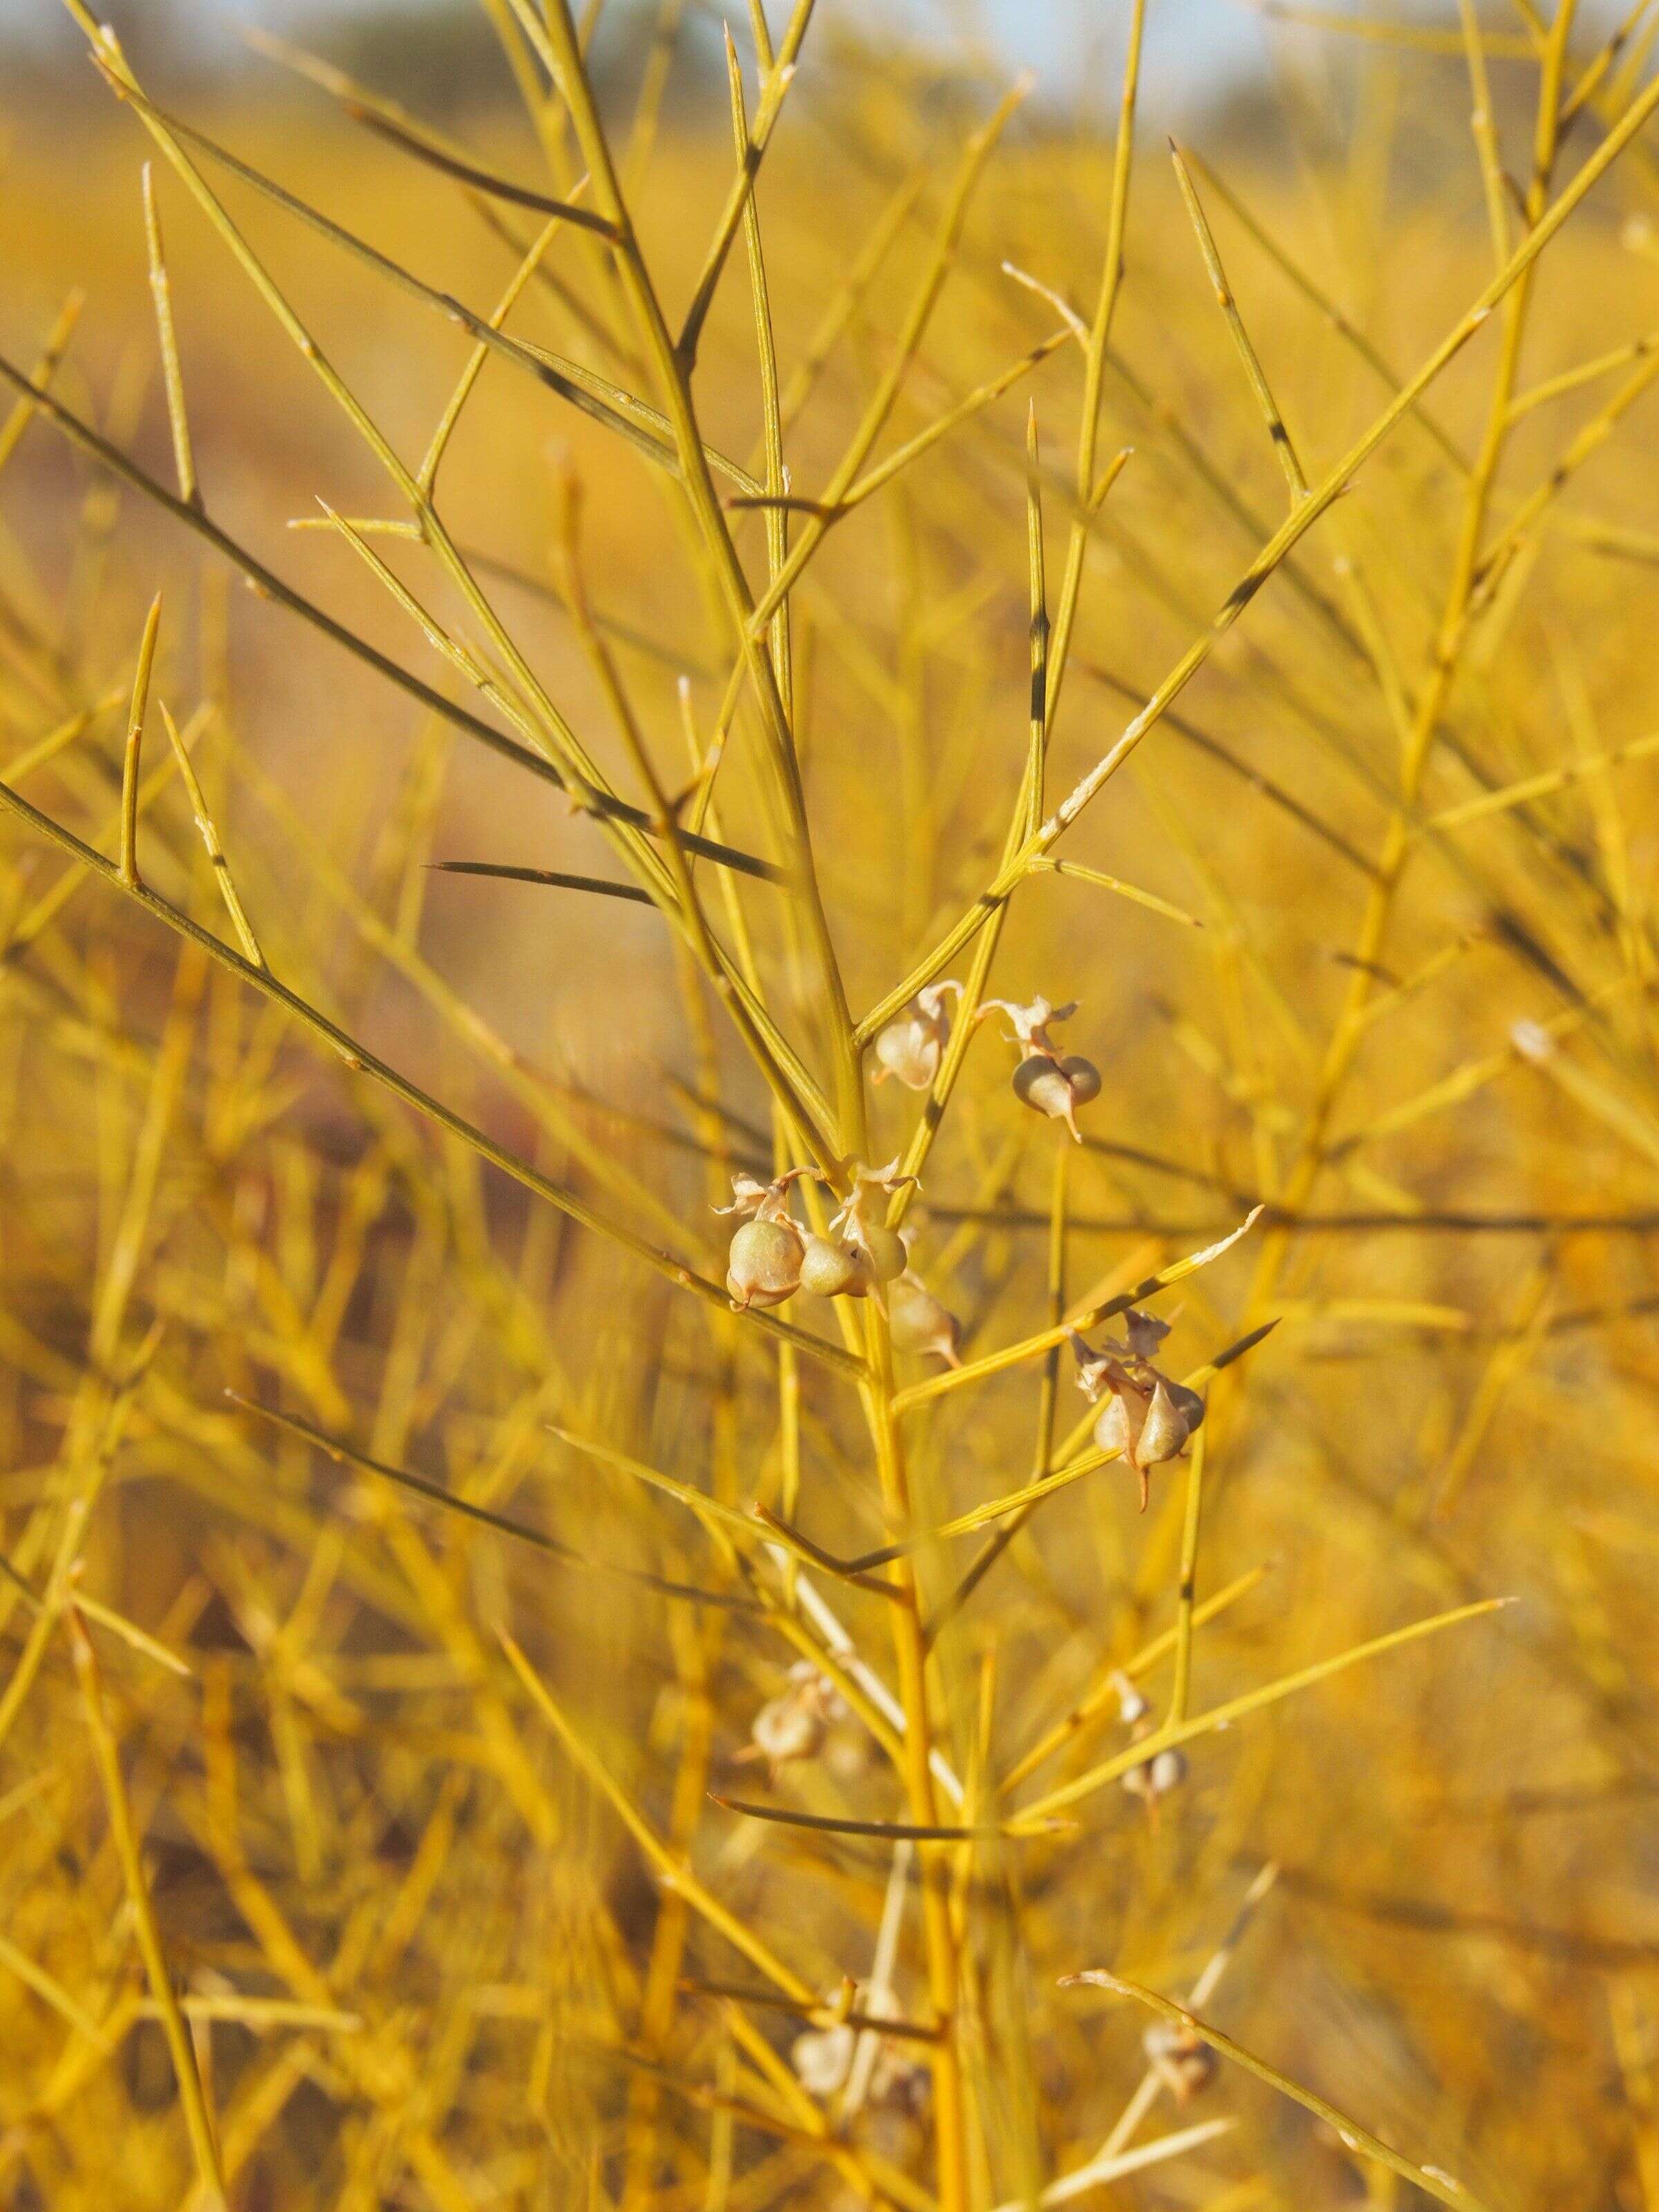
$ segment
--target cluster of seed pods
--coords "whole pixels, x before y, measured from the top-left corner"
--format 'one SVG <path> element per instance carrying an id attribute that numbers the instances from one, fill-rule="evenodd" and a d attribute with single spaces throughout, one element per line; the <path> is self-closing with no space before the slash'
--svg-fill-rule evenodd
<path id="1" fill-rule="evenodd" d="M 1048 1024 L 1068 1019 L 1077 1010 L 1077 1001 L 1057 1006 L 1041 995 L 1026 1006 L 1000 1000 L 987 1000 L 975 1011 L 975 1022 L 994 1009 L 1006 1015 L 1014 1032 L 1009 1040 L 1020 1055 L 1012 1079 L 1015 1095 L 1035 1110 L 1048 1117 L 1064 1120 L 1074 1139 L 1082 1140 L 1075 1117 L 1077 1109 L 1098 1097 L 1102 1080 L 1097 1066 L 1079 1054 L 1062 1054 L 1048 1034 Z M 875 1083 L 892 1079 L 917 1091 L 929 1090 L 936 1079 L 951 1028 L 945 1006 L 948 994 L 962 998 L 964 987 L 951 978 L 926 986 L 908 1008 L 878 1034 L 874 1042 Z"/>
<path id="2" fill-rule="evenodd" d="M 1204 1400 L 1194 1391 L 1166 1376 L 1155 1365 L 1152 1356 L 1169 1333 L 1169 1325 L 1149 1314 L 1132 1310 L 1127 1315 L 1127 1341 L 1108 1339 L 1103 1351 L 1097 1352 L 1075 1331 L 1069 1334 L 1079 1369 L 1078 1384 L 1091 1404 L 1106 1399 L 1092 1432 L 1098 1448 L 1121 1456 L 1139 1475 L 1142 1510 L 1147 1504 L 1150 1468 L 1181 1456 L 1204 1419 Z"/>
<path id="3" fill-rule="evenodd" d="M 719 1212 L 744 1217 L 729 1246 L 726 1288 L 735 1310 L 777 1306 L 800 1291 L 827 1298 L 869 1297 L 888 1312 L 895 1342 L 902 1350 L 934 1354 L 951 1364 L 959 1364 L 957 1321 L 911 1269 L 907 1241 L 880 1216 L 879 1201 L 909 1182 L 896 1159 L 879 1168 L 853 1164 L 848 1194 L 822 1236 L 798 1224 L 789 1210 L 789 1188 L 805 1175 L 821 1180 L 815 1170 L 794 1168 L 767 1184 L 744 1172 L 733 1176 L 733 1202 Z"/>
<path id="4" fill-rule="evenodd" d="M 853 1164 L 848 1195 L 822 1236 L 797 1222 L 791 1211 L 789 1188 L 804 1176 L 825 1180 L 817 1169 L 793 1167 L 766 1183 L 745 1171 L 733 1176 L 733 1203 L 716 1211 L 742 1217 L 729 1247 L 726 1288 L 737 1310 L 778 1306 L 801 1291 L 826 1298 L 870 1297 L 886 1310 L 897 1347 L 960 1365 L 960 1325 L 910 1266 L 908 1241 L 879 1214 L 878 1200 L 915 1178 L 900 1174 L 897 1158 L 881 1168 Z M 1047 1024 L 1070 1018 L 1076 1003 L 1056 1007 L 1041 995 L 1028 1005 L 991 1000 L 977 1009 L 976 1020 L 994 1009 L 1007 1015 L 1020 1058 L 1012 1079 L 1016 1094 L 1036 1111 L 1063 1121 L 1079 1142 L 1075 1110 L 1098 1095 L 1102 1080 L 1095 1065 L 1079 1055 L 1061 1055 L 1049 1035 Z M 905 1011 L 874 1039 L 875 1082 L 892 1079 L 918 1092 L 932 1088 L 952 1030 L 946 1003 L 962 998 L 964 988 L 953 978 L 925 986 Z"/>

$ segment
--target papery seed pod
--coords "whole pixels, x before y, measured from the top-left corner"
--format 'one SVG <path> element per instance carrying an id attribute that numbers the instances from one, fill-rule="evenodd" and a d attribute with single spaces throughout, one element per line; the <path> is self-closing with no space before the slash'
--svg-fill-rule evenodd
<path id="1" fill-rule="evenodd" d="M 1122 1778 L 1121 1785 L 1126 1791 L 1146 1801 L 1150 1807 L 1185 1781 L 1188 1765 L 1181 1751 L 1168 1747 L 1128 1770 Z"/>
<path id="2" fill-rule="evenodd" d="M 872 1046 L 878 1064 L 872 1078 L 878 1085 L 890 1076 L 912 1090 L 926 1091 L 936 1078 L 951 1028 L 944 1003 L 947 992 L 961 995 L 963 987 L 951 978 L 924 988 L 910 1006 L 878 1034 Z"/>
<path id="3" fill-rule="evenodd" d="M 828 1730 L 825 1717 L 815 1704 L 791 1690 L 764 1704 L 756 1714 L 750 1729 L 752 1748 L 765 1760 L 773 1776 L 785 1764 L 816 1757 L 822 1747 Z"/>
<path id="4" fill-rule="evenodd" d="M 1089 1103 L 1100 1093 L 1101 1079 L 1097 1067 L 1079 1054 L 1054 1059 L 1036 1054 L 1020 1061 L 1012 1079 L 1015 1094 L 1025 1103 L 1049 1118 L 1064 1119 L 1075 1141 L 1082 1141 L 1075 1117 L 1077 1107 Z"/>
<path id="5" fill-rule="evenodd" d="M 846 1716 L 846 1707 L 838 1692 L 810 1661 L 799 1661 L 791 1668 L 787 1688 L 760 1708 L 751 1724 L 750 1746 L 738 1754 L 739 1760 L 763 1759 L 774 1781 L 782 1765 L 817 1756 L 823 1747 L 830 1727 Z"/>
<path id="6" fill-rule="evenodd" d="M 868 1286 L 861 1253 L 845 1243 L 810 1235 L 805 1238 L 799 1273 L 799 1288 L 822 1297 L 866 1295 Z"/>
<path id="7" fill-rule="evenodd" d="M 1200 1394 L 1162 1374 L 1142 1349 L 1159 1344 L 1169 1328 L 1151 1316 L 1131 1312 L 1127 1346 L 1109 1340 L 1109 1350 L 1097 1353 L 1074 1331 L 1068 1332 L 1079 1367 L 1078 1384 L 1091 1404 L 1110 1393 L 1093 1428 L 1094 1440 L 1101 1450 L 1121 1456 L 1139 1474 L 1143 1510 L 1147 1498 L 1147 1469 L 1179 1456 L 1204 1419 L 1205 1404 Z"/>
<path id="8" fill-rule="evenodd" d="M 1158 1375 L 1132 1452 L 1137 1466 L 1143 1468 L 1161 1464 L 1181 1455 L 1190 1437 L 1202 1421 L 1204 1411 L 1203 1399 L 1188 1389 Z"/>
<path id="9" fill-rule="evenodd" d="M 1147 1503 L 1149 1469 L 1181 1455 L 1204 1417 L 1203 1399 L 1186 1387 L 1154 1374 L 1150 1391 L 1127 1377 L 1113 1384 L 1115 1395 L 1103 1409 L 1092 1432 L 1098 1448 L 1121 1456 L 1139 1476 L 1141 1510 Z"/>
<path id="10" fill-rule="evenodd" d="M 893 1342 L 900 1350 L 939 1357 L 951 1367 L 959 1367 L 961 1325 L 957 1318 L 912 1271 L 908 1270 L 895 1279 L 889 1290 L 889 1311 Z"/>
<path id="11" fill-rule="evenodd" d="M 821 2098 L 835 2095 L 847 2084 L 856 2043 L 856 2031 L 843 2023 L 823 2029 L 809 2029 L 796 2038 L 791 2047 L 791 2064 L 799 2083 L 810 2094 Z"/>
<path id="12" fill-rule="evenodd" d="M 1149 1764 L 1149 1778 L 1153 1792 L 1160 1796 L 1178 1786 L 1186 1780 L 1188 1771 L 1188 1760 L 1179 1749 L 1169 1748 L 1156 1754 Z"/>
<path id="13" fill-rule="evenodd" d="M 1093 1441 L 1102 1451 L 1116 1456 L 1135 1471 L 1139 1482 L 1139 1501 L 1141 1512 L 1146 1510 L 1150 1492 L 1148 1465 L 1136 1458 L 1136 1443 L 1144 1421 L 1147 1401 L 1143 1394 L 1127 1382 L 1117 1389 L 1102 1409 L 1092 1431 Z"/>
<path id="14" fill-rule="evenodd" d="M 908 1088 L 920 1091 L 929 1089 L 936 1075 L 941 1054 L 940 1041 L 913 1014 L 906 1014 L 891 1024 L 877 1036 L 873 1048 L 877 1062 L 871 1079 L 877 1085 L 891 1077 Z"/>
<path id="15" fill-rule="evenodd" d="M 852 1165 L 850 1194 L 831 1221 L 830 1231 L 860 1249 L 867 1265 L 872 1281 L 870 1294 L 879 1297 L 879 1288 L 902 1274 L 908 1261 L 902 1237 L 874 1216 L 877 1200 L 882 1194 L 890 1194 L 916 1178 L 899 1173 L 897 1158 L 880 1168 L 872 1169 L 856 1163 Z"/>
<path id="16" fill-rule="evenodd" d="M 1110 1679 L 1118 1697 L 1121 1719 L 1126 1726 L 1132 1726 L 1146 1717 L 1149 1711 L 1148 1701 L 1127 1675 L 1120 1669 Z"/>
<path id="17" fill-rule="evenodd" d="M 1146 2027 L 1141 2043 L 1150 2065 L 1178 2103 L 1184 2104 L 1203 2090 L 1213 2077 L 1218 2065 L 1214 2052 L 1194 2030 L 1162 2020 Z"/>
<path id="18" fill-rule="evenodd" d="M 799 1288 L 803 1248 L 799 1232 L 788 1221 L 759 1218 L 746 1222 L 733 1234 L 729 1249 L 726 1287 L 734 1310 L 780 1305 Z"/>
<path id="19" fill-rule="evenodd" d="M 1048 1024 L 1067 1018 L 1078 1010 L 1076 1001 L 1055 1007 L 1041 994 L 1027 1006 L 1003 1000 L 988 1000 L 979 1009 L 978 1019 L 994 1008 L 1006 1013 L 1014 1034 L 1010 1039 L 1023 1054 L 1012 1079 L 1016 1095 L 1036 1111 L 1066 1121 L 1075 1140 L 1082 1141 L 1075 1118 L 1077 1108 L 1091 1101 L 1101 1091 L 1101 1076 L 1096 1065 L 1079 1055 L 1061 1055 L 1048 1032 Z"/>
<path id="20" fill-rule="evenodd" d="M 1129 1393 L 1115 1394 L 1109 1397 L 1094 1425 L 1093 1441 L 1101 1450 L 1117 1455 L 1132 1462 L 1134 1438 Z"/>
<path id="21" fill-rule="evenodd" d="M 884 1285 L 896 1281 L 904 1273 L 908 1261 L 903 1243 L 897 1233 L 882 1223 L 860 1224 L 857 1232 L 859 1242 L 876 1281 Z"/>

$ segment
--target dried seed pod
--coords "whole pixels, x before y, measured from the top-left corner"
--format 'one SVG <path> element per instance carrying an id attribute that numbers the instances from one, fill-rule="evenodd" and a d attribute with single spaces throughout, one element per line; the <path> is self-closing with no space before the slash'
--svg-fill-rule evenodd
<path id="1" fill-rule="evenodd" d="M 925 987 L 910 1006 L 878 1035 L 873 1048 L 878 1064 L 872 1078 L 878 1084 L 890 1077 L 912 1090 L 927 1091 L 935 1079 L 950 1033 L 950 1021 L 945 1011 L 945 994 L 953 992 L 960 999 L 963 987 L 951 978 Z"/>
<path id="2" fill-rule="evenodd" d="M 734 1310 L 776 1306 L 793 1296 L 799 1285 L 803 1252 L 802 1238 L 792 1222 L 759 1218 L 746 1222 L 733 1234 L 729 1249 L 726 1287 Z"/>
<path id="3" fill-rule="evenodd" d="M 1134 1444 L 1133 1455 L 1137 1466 L 1144 1468 L 1166 1462 L 1181 1455 L 1190 1436 L 1203 1421 L 1204 1401 L 1194 1391 L 1160 1375 L 1157 1376 Z"/>
<path id="4" fill-rule="evenodd" d="M 889 1291 L 889 1311 L 894 1344 L 901 1350 L 939 1357 L 951 1367 L 960 1366 L 960 1322 L 913 1271 L 908 1269 L 893 1281 Z"/>
<path id="5" fill-rule="evenodd" d="M 1147 1700 L 1127 1674 L 1119 1669 L 1111 1676 L 1112 1685 L 1118 1697 L 1121 1719 L 1126 1726 L 1132 1726 L 1147 1717 L 1149 1707 Z"/>
<path id="6" fill-rule="evenodd" d="M 856 2032 L 843 2023 L 823 2029 L 809 2029 L 796 2038 L 791 2047 L 791 2064 L 801 2086 L 811 2094 L 822 2099 L 836 2094 L 845 2085 L 850 2070 L 856 2042 Z"/>
<path id="7" fill-rule="evenodd" d="M 750 1745 L 738 1755 L 740 1760 L 763 1759 L 773 1782 L 784 1764 L 816 1757 L 823 1747 L 830 1727 L 846 1715 L 846 1705 L 833 1685 L 808 1661 L 799 1661 L 792 1667 L 786 1689 L 759 1709 L 751 1723 Z"/>
<path id="8" fill-rule="evenodd" d="M 1093 1441 L 1101 1450 L 1121 1456 L 1132 1463 L 1134 1437 L 1127 1396 L 1115 1394 L 1109 1398 L 1096 1421 L 1093 1431 Z"/>
<path id="9" fill-rule="evenodd" d="M 1203 1399 L 1186 1387 L 1155 1374 L 1150 1391 L 1127 1376 L 1113 1385 L 1115 1394 L 1095 1424 L 1094 1440 L 1101 1449 L 1121 1456 L 1139 1475 L 1143 1510 L 1146 1502 L 1149 1469 L 1180 1456 L 1205 1416 Z"/>
<path id="10" fill-rule="evenodd" d="M 1012 1079 L 1016 1095 L 1036 1111 L 1066 1122 L 1075 1140 L 1082 1141 L 1075 1118 L 1077 1108 L 1091 1101 L 1101 1091 L 1101 1076 L 1096 1065 L 1079 1055 L 1062 1055 L 1048 1034 L 1048 1024 L 1068 1018 L 1076 1010 L 1076 1001 L 1057 1007 L 1040 995 L 1027 1006 L 1002 1000 L 988 1000 L 981 1007 L 979 1018 L 994 1008 L 1006 1013 L 1014 1033 L 1009 1040 L 1023 1054 Z"/>
<path id="11" fill-rule="evenodd" d="M 1020 1061 L 1012 1080 L 1017 1097 L 1048 1118 L 1064 1119 L 1075 1141 L 1082 1141 L 1075 1118 L 1077 1107 L 1090 1103 L 1101 1091 L 1099 1069 L 1080 1054 L 1053 1059 L 1036 1054 Z"/>
<path id="12" fill-rule="evenodd" d="M 1217 2063 L 1213 2051 L 1192 2029 L 1159 2020 L 1146 2028 L 1141 2043 L 1150 2065 L 1178 2103 L 1187 2103 L 1206 2087 L 1216 2073 Z"/>
<path id="13" fill-rule="evenodd" d="M 858 1239 L 875 1280 L 884 1285 L 894 1282 L 904 1273 L 908 1262 L 904 1244 L 896 1232 L 880 1222 L 861 1225 Z"/>
<path id="14" fill-rule="evenodd" d="M 788 1191 L 794 1182 L 817 1170 L 797 1166 L 765 1184 L 744 1171 L 732 1176 L 733 1203 L 714 1210 L 722 1216 L 742 1215 L 747 1218 L 733 1236 L 729 1248 L 726 1286 L 734 1310 L 775 1306 L 792 1296 L 799 1286 L 803 1249 L 801 1234 L 789 1212 Z"/>
<path id="15" fill-rule="evenodd" d="M 752 1747 L 766 1762 L 773 1775 L 785 1764 L 815 1757 L 822 1747 L 828 1730 L 824 1717 L 814 1704 L 789 1690 L 761 1706 L 751 1724 Z"/>
<path id="16" fill-rule="evenodd" d="M 799 1273 L 799 1288 L 823 1297 L 865 1295 L 868 1287 L 860 1251 L 845 1243 L 810 1235 L 805 1238 Z"/>
<path id="17" fill-rule="evenodd" d="M 1152 1808 L 1162 1797 L 1184 1783 L 1188 1771 L 1186 1759 L 1179 1750 L 1167 1747 L 1128 1770 L 1122 1778 L 1121 1785 L 1127 1793 L 1140 1797 Z"/>
<path id="18" fill-rule="evenodd" d="M 871 1294 L 879 1296 L 879 1287 L 894 1280 L 903 1273 L 908 1261 L 902 1238 L 874 1215 L 878 1197 L 891 1194 L 915 1178 L 900 1173 L 896 1157 L 883 1167 L 872 1169 L 857 1163 L 852 1164 L 850 1194 L 830 1223 L 830 1232 L 858 1248 L 869 1270 Z"/>
<path id="19" fill-rule="evenodd" d="M 1095 1442 L 1102 1450 L 1121 1456 L 1139 1475 L 1143 1510 L 1148 1493 L 1147 1470 L 1180 1455 L 1204 1419 L 1205 1403 L 1200 1394 L 1162 1374 L 1141 1347 L 1158 1344 L 1168 1328 L 1147 1315 L 1131 1314 L 1128 1345 L 1109 1340 L 1107 1351 L 1097 1353 L 1075 1332 L 1069 1333 L 1079 1366 L 1079 1385 L 1091 1403 L 1110 1393 L 1093 1430 Z"/>

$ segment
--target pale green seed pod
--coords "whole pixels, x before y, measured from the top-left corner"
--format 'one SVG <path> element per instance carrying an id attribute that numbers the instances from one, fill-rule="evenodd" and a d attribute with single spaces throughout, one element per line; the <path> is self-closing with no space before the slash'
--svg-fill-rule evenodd
<path id="1" fill-rule="evenodd" d="M 1140 1467 L 1158 1465 L 1179 1455 L 1204 1418 L 1204 1401 L 1189 1388 L 1158 1376 L 1134 1444 L 1133 1456 Z"/>
<path id="2" fill-rule="evenodd" d="M 937 1356 L 952 1368 L 960 1364 L 959 1343 L 960 1322 L 917 1276 L 908 1271 L 893 1281 L 889 1292 L 890 1321 L 895 1346 L 902 1351 Z"/>
<path id="3" fill-rule="evenodd" d="M 784 1302 L 799 1288 L 803 1249 L 799 1234 L 791 1223 L 757 1218 L 745 1223 L 733 1234 L 729 1249 L 726 1287 L 734 1310 L 775 1306 Z"/>
<path id="4" fill-rule="evenodd" d="M 892 1283 L 903 1274 L 908 1265 L 908 1255 L 899 1234 L 884 1224 L 858 1224 L 858 1237 L 875 1280 L 882 1284 Z"/>
<path id="5" fill-rule="evenodd" d="M 1094 1425 L 1093 1441 L 1101 1450 L 1119 1455 L 1127 1462 L 1132 1459 L 1133 1439 L 1131 1419 L 1126 1400 L 1115 1394 L 1108 1397 Z"/>
<path id="6" fill-rule="evenodd" d="M 799 1277 L 801 1290 L 823 1297 L 863 1294 L 864 1285 L 860 1254 L 848 1244 L 810 1234 L 806 1238 Z"/>

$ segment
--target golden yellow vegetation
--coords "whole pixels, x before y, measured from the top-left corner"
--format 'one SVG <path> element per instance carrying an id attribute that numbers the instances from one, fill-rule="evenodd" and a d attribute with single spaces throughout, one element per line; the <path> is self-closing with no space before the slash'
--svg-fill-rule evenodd
<path id="1" fill-rule="evenodd" d="M 564 0 L 487 0 L 524 101 L 429 124 L 293 52 L 216 94 L 149 82 L 73 0 L 92 69 L 12 117 L 0 447 L 0 2201 L 14 2211 L 825 2206 L 1659 2207 L 1659 1908 L 1655 1902 L 1659 1182 L 1655 599 L 1659 270 L 1648 33 L 1558 15 L 1286 31 L 1279 106 L 1166 154 L 1136 101 L 1140 9 L 1125 5 L 1104 123 L 1065 122 L 1008 88 L 754 12 L 697 99 L 675 0 L 636 82 L 587 76 Z M 1007 1012 L 1079 1002 L 1020 1079 Z"/>

